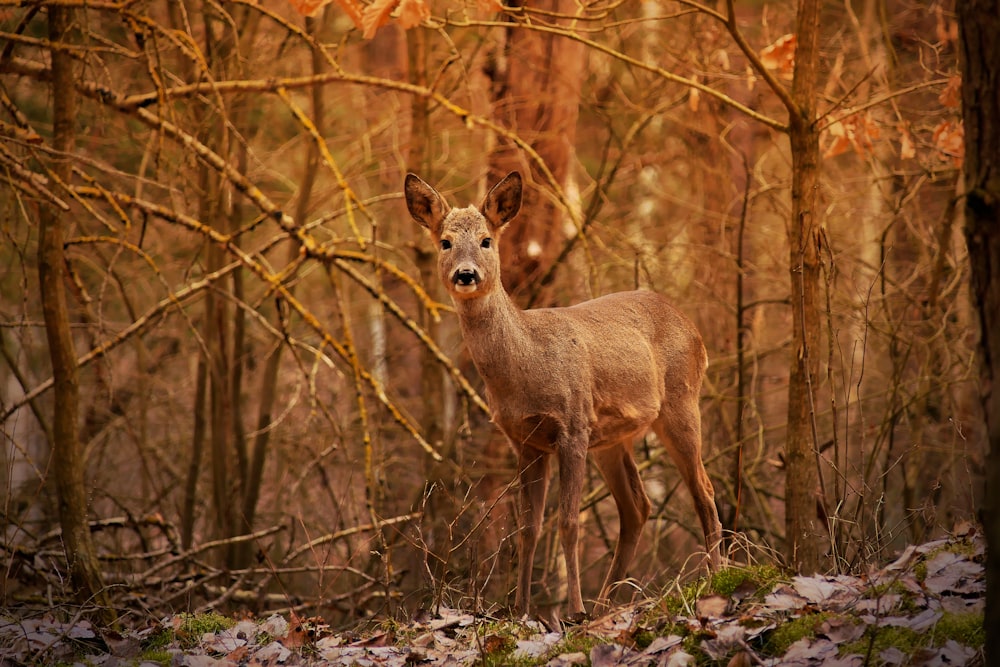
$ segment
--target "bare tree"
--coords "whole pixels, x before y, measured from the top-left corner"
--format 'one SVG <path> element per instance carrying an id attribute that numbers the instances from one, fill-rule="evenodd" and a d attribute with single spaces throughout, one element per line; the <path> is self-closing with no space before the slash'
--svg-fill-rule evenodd
<path id="1" fill-rule="evenodd" d="M 987 595 L 984 625 L 986 629 L 986 664 L 997 664 L 1000 659 L 1000 634 L 994 630 L 1000 626 L 1000 386 L 1000 297 L 1000 149 L 1000 55 L 1000 3 L 996 0 L 961 0 L 957 3 L 961 40 L 962 96 L 964 125 L 965 231 L 972 271 L 972 294 L 979 317 L 980 392 L 988 433 L 985 500 L 980 512 L 987 540 L 986 582 Z"/>
<path id="2" fill-rule="evenodd" d="M 792 316 L 792 353 L 788 399 L 786 498 L 786 555 L 793 567 L 799 572 L 814 572 L 821 569 L 821 559 L 830 541 L 817 513 L 819 475 L 815 417 L 821 334 L 820 267 L 821 246 L 823 242 L 818 193 L 820 172 L 819 134 L 816 123 L 820 12 L 819 0 L 801 0 L 796 19 L 797 47 L 789 113 L 789 133 L 792 164 L 792 208 L 788 226 L 791 312 Z"/>
<path id="3" fill-rule="evenodd" d="M 115 614 L 103 585 L 88 522 L 88 496 L 82 450 L 78 437 L 79 397 L 78 365 L 72 335 L 66 297 L 66 262 L 64 254 L 65 227 L 68 223 L 67 207 L 54 201 L 41 204 L 39 220 L 38 269 L 41 299 L 53 376 L 53 405 L 51 455 L 58 499 L 58 512 L 63 542 L 74 592 L 81 603 L 96 604 L 105 622 L 114 621 Z M 48 27 L 51 44 L 53 116 L 52 165 L 48 171 L 53 180 L 67 185 L 72 179 L 72 159 L 76 136 L 76 106 L 75 75 L 71 48 L 78 26 L 74 25 L 75 13 L 70 7 L 49 6 L 48 11 Z"/>

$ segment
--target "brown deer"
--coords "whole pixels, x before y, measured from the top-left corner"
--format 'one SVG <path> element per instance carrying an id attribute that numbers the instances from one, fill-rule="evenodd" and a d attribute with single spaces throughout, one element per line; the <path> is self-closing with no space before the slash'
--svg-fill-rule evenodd
<path id="1" fill-rule="evenodd" d="M 720 565 L 721 526 L 714 500 L 714 489 L 702 463 L 699 394 L 708 358 L 696 326 L 658 294 L 647 290 L 614 293 L 570 307 L 520 310 L 502 287 L 498 239 L 504 227 L 519 213 L 523 179 L 513 171 L 491 189 L 480 207 L 451 208 L 436 190 L 412 173 L 405 178 L 405 201 L 414 220 L 429 230 L 438 247 L 439 275 L 454 301 L 465 343 L 483 380 L 494 421 L 511 442 L 518 458 L 520 519 L 516 608 L 528 614 L 533 562 L 543 519 L 550 461 L 555 456 L 560 472 L 559 531 L 566 564 L 569 615 L 585 614 L 580 585 L 578 546 L 578 524 L 588 453 L 592 455 L 616 503 L 620 521 L 619 539 L 599 599 L 606 604 L 613 585 L 625 578 L 651 507 L 634 458 L 633 439 L 653 429 L 677 466 L 694 500 L 712 567 Z"/>

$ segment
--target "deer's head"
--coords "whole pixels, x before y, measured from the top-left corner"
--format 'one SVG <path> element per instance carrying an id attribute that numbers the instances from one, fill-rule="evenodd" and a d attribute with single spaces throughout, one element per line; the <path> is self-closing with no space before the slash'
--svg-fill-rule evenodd
<path id="1" fill-rule="evenodd" d="M 491 189 L 479 207 L 451 208 L 436 190 L 411 172 L 406 176 L 404 190 L 408 209 L 414 220 L 429 230 L 438 247 L 438 263 L 440 278 L 455 299 L 473 298 L 487 294 L 500 285 L 500 264 L 498 243 L 503 227 L 515 217 L 520 209 L 522 197 L 522 182 L 520 174 L 516 171 L 509 174 Z"/>

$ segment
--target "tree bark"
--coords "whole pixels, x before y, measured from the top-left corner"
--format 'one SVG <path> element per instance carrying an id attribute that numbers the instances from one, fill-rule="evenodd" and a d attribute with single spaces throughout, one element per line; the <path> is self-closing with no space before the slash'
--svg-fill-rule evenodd
<path id="1" fill-rule="evenodd" d="M 816 0 L 801 0 L 796 20 L 797 45 L 792 92 L 789 133 L 792 161 L 792 211 L 788 229 L 793 330 L 793 357 L 790 370 L 786 454 L 786 554 L 790 565 L 798 572 L 812 573 L 822 569 L 823 556 L 829 543 L 828 534 L 817 513 L 817 494 L 819 485 L 814 427 L 814 403 L 819 369 L 821 320 L 820 261 L 821 228 L 818 196 L 819 178 L 819 135 L 816 125 L 816 107 L 820 2 Z"/>
<path id="2" fill-rule="evenodd" d="M 79 388 L 77 358 L 71 333 L 64 283 L 66 270 L 64 248 L 64 212 L 52 203 L 40 206 L 40 228 L 37 260 L 43 315 L 53 373 L 52 466 L 57 485 L 58 510 L 64 548 L 70 572 L 70 583 L 79 602 L 99 606 L 101 619 L 104 623 L 114 623 L 115 614 L 103 585 L 88 523 L 85 464 L 78 436 Z M 49 38 L 52 43 L 53 156 L 52 175 L 67 184 L 72 176 L 71 154 L 75 143 L 76 98 L 72 57 L 68 51 L 58 47 L 69 41 L 74 30 L 74 12 L 68 8 L 49 5 Z"/>
<path id="3" fill-rule="evenodd" d="M 500 65 L 494 75 L 494 118 L 529 143 L 544 160 L 556 181 L 563 187 L 567 184 L 573 159 L 584 61 L 583 45 L 570 39 L 513 25 L 507 30 Z M 517 223 L 506 230 L 500 247 L 504 286 L 516 298 L 520 291 L 545 274 L 565 241 L 560 208 L 544 192 L 546 182 L 534 164 L 528 164 L 522 151 L 501 137 L 495 151 L 489 156 L 489 180 L 491 185 L 516 168 L 527 172 L 521 212 Z M 531 8 L 557 15 L 572 15 L 577 5 L 569 0 L 541 0 L 530 3 Z M 528 6 L 528 2 L 512 4 Z"/>
<path id="4" fill-rule="evenodd" d="M 986 583 L 987 588 L 984 627 L 988 629 L 985 650 L 985 664 L 1000 664 L 1000 592 L 1000 393 L 995 384 L 1000 378 L 1000 119 L 1000 12 L 1000 0 L 962 0 L 956 3 L 960 33 L 960 62 L 963 80 L 962 92 L 965 152 L 965 229 L 971 267 L 972 297 L 980 316 L 980 339 L 979 343 L 981 400 L 986 420 L 988 439 L 985 478 L 985 495 L 980 514 L 987 542 Z"/>

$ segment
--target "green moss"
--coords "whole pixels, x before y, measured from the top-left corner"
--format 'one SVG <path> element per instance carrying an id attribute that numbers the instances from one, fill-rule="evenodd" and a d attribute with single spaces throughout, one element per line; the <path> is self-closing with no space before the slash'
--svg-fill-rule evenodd
<path id="1" fill-rule="evenodd" d="M 818 626 L 833 615 L 828 612 L 822 612 L 813 614 L 804 615 L 782 624 L 769 634 L 764 646 L 764 652 L 771 656 L 782 656 L 792 644 L 803 638 L 814 637 Z"/>
<path id="2" fill-rule="evenodd" d="M 863 597 L 872 600 L 876 600 L 889 595 L 897 595 L 901 598 L 893 607 L 903 614 L 916 614 L 922 612 L 925 608 L 925 603 L 900 580 L 893 580 L 872 586 L 864 592 Z"/>
<path id="3" fill-rule="evenodd" d="M 645 627 L 635 632 L 633 640 L 637 648 L 642 650 L 648 647 L 657 636 L 662 636 Z"/>
<path id="4" fill-rule="evenodd" d="M 165 667 L 170 667 L 173 657 L 171 653 L 165 650 L 159 649 L 147 650 L 142 653 L 140 662 L 149 662 L 156 663 Z"/>
<path id="5" fill-rule="evenodd" d="M 605 641 L 588 633 L 582 632 L 572 632 L 567 634 L 563 640 L 553 648 L 551 652 L 546 656 L 545 660 L 542 664 L 561 654 L 581 652 L 589 656 L 592 649 L 597 645 Z"/>
<path id="6" fill-rule="evenodd" d="M 170 643 L 174 641 L 175 637 L 173 630 L 168 627 L 161 627 L 160 629 L 144 638 L 141 643 L 141 648 L 145 651 L 158 651 L 167 647 Z"/>
<path id="7" fill-rule="evenodd" d="M 785 576 L 780 569 L 772 565 L 757 565 L 748 567 L 727 567 L 713 574 L 709 578 L 701 577 L 681 587 L 680 592 L 663 596 L 648 613 L 654 617 L 660 615 L 677 615 L 694 616 L 696 600 L 706 595 L 715 594 L 730 598 L 739 587 L 747 583 L 751 584 L 757 589 L 748 599 L 761 600 L 774 589 L 775 585 L 784 580 Z"/>
<path id="8" fill-rule="evenodd" d="M 969 557 L 970 561 L 977 553 L 977 547 L 974 542 L 966 540 L 954 540 L 946 543 L 926 553 L 923 558 L 925 560 L 930 560 L 936 555 L 943 552 Z"/>
<path id="9" fill-rule="evenodd" d="M 516 648 L 516 641 L 513 636 L 493 633 L 483 636 L 480 643 L 481 651 L 479 664 L 483 667 L 499 667 L 503 665 L 532 665 L 532 661 L 517 659 L 513 655 Z"/>
<path id="10" fill-rule="evenodd" d="M 945 613 L 934 626 L 925 632 L 917 632 L 909 628 L 888 626 L 867 628 L 864 635 L 856 641 L 840 646 L 840 655 L 845 656 L 853 654 L 878 656 L 880 652 L 889 648 L 895 648 L 907 655 L 911 655 L 924 648 L 941 647 L 949 640 L 973 648 L 981 648 L 985 642 L 985 633 L 982 614 L 974 613 L 953 614 Z"/>
<path id="11" fill-rule="evenodd" d="M 746 583 L 752 583 L 758 590 L 757 595 L 762 595 L 772 591 L 774 587 L 783 577 L 782 571 L 772 565 L 758 565 L 749 567 L 727 567 L 712 575 L 710 586 L 712 592 L 728 597 L 733 595 L 737 588 Z"/>
<path id="12" fill-rule="evenodd" d="M 867 628 L 863 636 L 854 642 L 842 644 L 839 648 L 839 655 L 844 656 L 855 654 L 865 656 L 877 656 L 884 650 L 891 648 L 896 648 L 908 656 L 928 645 L 928 636 L 904 627 L 885 626 L 881 627 L 872 626 Z"/>
<path id="13" fill-rule="evenodd" d="M 941 646 L 949 640 L 974 648 L 984 647 L 985 641 L 984 619 L 982 613 L 963 613 L 959 614 L 945 613 L 931 631 L 934 646 Z"/>
<path id="14" fill-rule="evenodd" d="M 181 624 L 174 634 L 182 647 L 189 648 L 198 644 L 204 634 L 221 632 L 235 625 L 235 620 L 214 612 L 196 615 L 188 614 L 180 614 Z"/>

